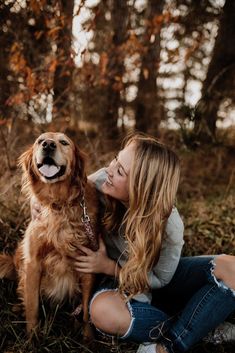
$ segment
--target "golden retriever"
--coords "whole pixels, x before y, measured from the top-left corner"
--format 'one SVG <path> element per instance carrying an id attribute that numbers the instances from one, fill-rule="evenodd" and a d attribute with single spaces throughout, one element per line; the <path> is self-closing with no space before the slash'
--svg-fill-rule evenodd
<path id="1" fill-rule="evenodd" d="M 84 168 L 84 155 L 65 134 L 48 132 L 41 135 L 29 149 L 19 157 L 19 164 L 23 170 L 23 190 L 27 193 L 29 198 L 36 197 L 42 206 L 42 210 L 38 219 L 31 220 L 26 231 L 23 239 L 20 243 L 13 257 L 4 254 L 0 255 L 0 278 L 13 276 L 15 269 L 19 278 L 18 291 L 24 305 L 28 334 L 37 327 L 38 319 L 39 299 L 41 295 L 55 302 L 61 302 L 68 298 L 73 298 L 82 292 L 83 319 L 85 323 L 84 335 L 89 335 L 88 314 L 88 304 L 94 281 L 94 275 L 78 273 L 74 268 L 73 263 L 74 256 L 78 251 L 77 246 L 82 245 L 98 250 L 98 241 L 96 235 L 98 231 L 98 197 L 94 186 L 87 181 Z M 95 232 L 91 232 L 91 224 L 83 221 L 89 215 Z"/>

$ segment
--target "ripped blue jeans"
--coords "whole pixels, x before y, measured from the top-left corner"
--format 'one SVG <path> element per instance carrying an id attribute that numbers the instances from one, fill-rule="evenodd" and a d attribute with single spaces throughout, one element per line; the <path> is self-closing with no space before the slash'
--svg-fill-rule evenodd
<path id="1" fill-rule="evenodd" d="M 165 345 L 169 352 L 187 352 L 193 345 L 199 341 L 226 319 L 231 313 L 235 312 L 235 292 L 216 279 L 213 273 L 214 267 L 214 257 L 210 256 L 199 256 L 197 257 L 185 257 L 181 259 L 174 275 L 170 283 L 166 286 L 153 292 L 153 298 L 152 305 L 140 302 L 133 299 L 127 303 L 132 319 L 129 327 L 127 331 L 120 339 L 138 342 L 161 342 Z M 113 288 L 104 286 L 101 291 L 111 290 L 115 290 L 115 283 Z M 98 295 L 100 291 L 98 291 L 93 298 Z"/>

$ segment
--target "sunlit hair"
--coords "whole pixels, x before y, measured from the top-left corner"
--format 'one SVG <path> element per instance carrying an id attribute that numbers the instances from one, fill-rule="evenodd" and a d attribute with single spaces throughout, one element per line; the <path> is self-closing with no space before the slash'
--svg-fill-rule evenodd
<path id="1" fill-rule="evenodd" d="M 121 270 L 119 277 L 119 290 L 131 296 L 144 291 L 149 288 L 148 277 L 148 273 L 157 262 L 159 257 L 160 250 L 166 222 L 172 210 L 175 201 L 179 180 L 180 172 L 179 159 L 173 151 L 152 137 L 142 134 L 135 134 L 128 137 L 125 142 L 124 147 L 131 143 L 135 143 L 134 156 L 130 169 L 129 180 L 129 206 L 122 220 L 122 224 L 125 230 L 125 237 L 127 244 L 128 260 Z M 107 217 L 109 229 L 115 228 L 117 219 L 120 221 L 120 210 L 117 214 L 118 205 L 116 204 L 111 217 Z"/>

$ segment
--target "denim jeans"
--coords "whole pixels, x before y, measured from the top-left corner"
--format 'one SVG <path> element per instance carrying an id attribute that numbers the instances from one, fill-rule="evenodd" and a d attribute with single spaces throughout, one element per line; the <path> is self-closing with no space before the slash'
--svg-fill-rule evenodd
<path id="1" fill-rule="evenodd" d="M 153 292 L 153 298 L 152 305 L 134 300 L 133 299 L 127 303 L 132 319 L 127 332 L 120 339 L 138 342 L 161 342 L 168 348 L 169 352 L 185 352 L 209 333 L 213 329 L 226 319 L 231 313 L 235 311 L 235 295 L 234 291 L 226 287 L 223 283 L 216 279 L 213 273 L 214 267 L 214 257 L 208 257 L 201 256 L 197 257 L 186 257 L 181 259 L 174 275 L 170 283 L 166 286 Z M 104 286 L 103 291 L 114 290 Z"/>

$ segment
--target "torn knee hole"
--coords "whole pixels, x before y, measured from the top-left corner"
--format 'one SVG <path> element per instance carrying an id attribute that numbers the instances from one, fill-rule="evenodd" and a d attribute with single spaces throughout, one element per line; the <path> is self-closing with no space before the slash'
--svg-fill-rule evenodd
<path id="1" fill-rule="evenodd" d="M 222 289 L 231 291 L 234 296 L 235 296 L 235 289 L 231 286 L 229 282 L 228 283 L 224 277 L 223 272 L 223 268 L 221 271 L 221 267 L 220 263 L 218 266 L 218 261 L 222 260 L 222 257 L 227 255 L 221 255 L 219 256 L 218 256 L 211 261 L 211 266 L 212 264 L 211 270 L 210 270 L 212 278 L 219 288 L 223 288 Z M 231 275 L 232 277 L 232 274 Z"/>

